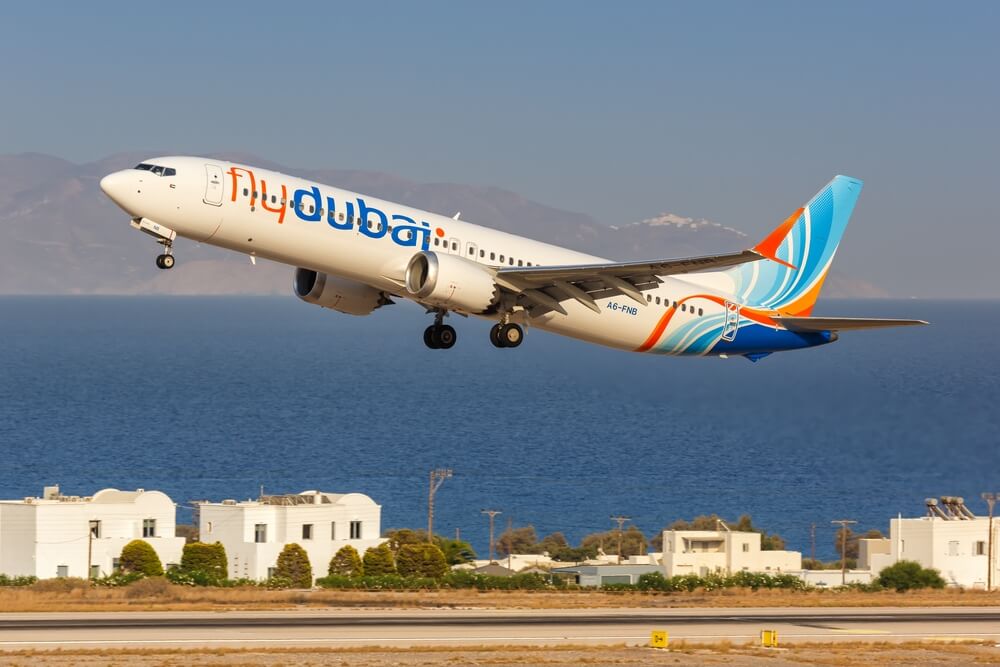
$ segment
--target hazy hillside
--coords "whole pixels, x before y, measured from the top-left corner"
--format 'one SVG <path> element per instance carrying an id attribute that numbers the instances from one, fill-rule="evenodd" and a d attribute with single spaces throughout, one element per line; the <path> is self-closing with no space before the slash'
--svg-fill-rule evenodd
<path id="1" fill-rule="evenodd" d="M 189 294 L 257 294 L 284 293 L 290 291 L 291 268 L 262 261 L 254 268 L 246 257 L 184 240 L 177 243 L 178 267 L 168 272 L 157 270 L 152 262 L 159 249 L 152 239 L 130 228 L 126 215 L 104 196 L 97 185 L 100 178 L 111 171 L 132 166 L 157 151 L 115 155 L 80 166 L 52 156 L 33 154 L 0 156 L 0 294 L 129 294 L 152 293 Z M 381 173 L 332 169 L 306 170 L 280 166 L 250 154 L 232 154 L 215 156 L 256 164 L 451 216 L 459 210 L 465 220 L 615 259 L 646 259 L 735 250 L 746 246 L 750 240 L 740 231 L 711 222 L 666 214 L 640 222 L 610 221 L 605 225 L 586 215 L 549 207 L 497 188 L 451 184 L 421 184 Z M 832 296 L 885 296 L 882 291 L 868 284 L 840 280 L 833 275 L 827 293 Z"/>

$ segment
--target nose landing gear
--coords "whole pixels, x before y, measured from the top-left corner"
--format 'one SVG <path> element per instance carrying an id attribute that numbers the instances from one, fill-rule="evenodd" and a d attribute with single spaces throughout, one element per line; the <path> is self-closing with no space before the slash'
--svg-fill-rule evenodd
<path id="1" fill-rule="evenodd" d="M 170 250 L 168 246 L 165 253 L 157 256 L 156 259 L 156 266 L 161 269 L 169 269 L 173 267 L 175 263 L 175 259 L 172 254 L 169 254 Z"/>
<path id="2" fill-rule="evenodd" d="M 424 330 L 424 342 L 427 347 L 431 349 L 451 349 L 457 340 L 457 334 L 454 328 L 449 325 L 443 324 L 443 319 L 447 311 L 435 311 L 435 323 Z"/>

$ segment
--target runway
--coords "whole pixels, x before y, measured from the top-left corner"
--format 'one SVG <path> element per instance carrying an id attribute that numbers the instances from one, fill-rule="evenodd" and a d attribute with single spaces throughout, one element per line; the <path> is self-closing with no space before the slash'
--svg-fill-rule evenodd
<path id="1" fill-rule="evenodd" d="M 30 648 L 189 647 L 425 646 L 603 644 L 646 644 L 653 630 L 667 630 L 672 641 L 741 643 L 757 640 L 762 629 L 777 630 L 781 643 L 848 641 L 946 641 L 964 639 L 1000 641 L 1000 607 L 983 608 L 856 608 L 557 610 L 307 610 L 251 612 L 197 612 L 32 613 L 0 614 L 0 651 Z"/>

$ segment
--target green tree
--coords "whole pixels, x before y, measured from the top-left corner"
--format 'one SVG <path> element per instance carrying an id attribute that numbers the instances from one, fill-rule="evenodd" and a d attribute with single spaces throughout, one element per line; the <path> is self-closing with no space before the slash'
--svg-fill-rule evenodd
<path id="1" fill-rule="evenodd" d="M 552 556 L 559 551 L 570 546 L 567 539 L 562 532 L 554 532 L 544 537 L 538 542 L 537 549 L 538 553 L 547 553 Z"/>
<path id="2" fill-rule="evenodd" d="M 402 528 L 387 531 L 384 536 L 393 554 L 397 554 L 402 546 L 409 544 L 422 544 L 428 542 L 426 530 Z"/>
<path id="3" fill-rule="evenodd" d="M 554 552 L 549 554 L 555 561 L 577 563 L 594 558 L 597 554 L 597 545 L 588 548 L 580 547 L 575 548 L 569 546 L 558 549 Z"/>
<path id="4" fill-rule="evenodd" d="M 224 547 L 219 541 L 211 544 L 197 542 L 187 543 L 183 548 L 180 566 L 184 572 L 200 572 L 217 581 L 225 580 L 228 576 L 228 562 Z"/>
<path id="5" fill-rule="evenodd" d="M 528 554 L 535 553 L 537 541 L 537 533 L 532 525 L 522 527 L 509 529 L 503 532 L 496 541 L 496 549 L 498 553 L 504 556 L 511 554 Z"/>
<path id="6" fill-rule="evenodd" d="M 595 533 L 585 536 L 580 544 L 581 548 L 601 549 L 606 554 L 617 554 L 619 534 L 617 528 L 605 532 Z M 642 532 L 636 526 L 630 526 L 622 531 L 622 556 L 635 555 L 645 553 L 648 543 Z"/>
<path id="7" fill-rule="evenodd" d="M 138 573 L 147 576 L 162 576 L 164 572 L 161 561 L 153 548 L 148 542 L 136 539 L 126 544 L 121 553 L 119 563 L 120 568 L 126 572 Z"/>
<path id="8" fill-rule="evenodd" d="M 365 576 L 378 576 L 396 574 L 396 569 L 395 562 L 392 551 L 388 543 L 384 543 L 376 547 L 370 547 L 366 551 L 363 558 L 363 565 Z"/>
<path id="9" fill-rule="evenodd" d="M 883 569 L 876 578 L 875 583 L 885 588 L 894 589 L 899 592 L 915 589 L 930 588 L 943 588 L 946 583 L 937 570 L 923 567 L 918 563 L 913 561 L 899 561 L 894 564 Z"/>
<path id="10" fill-rule="evenodd" d="M 436 545 L 426 544 L 406 544 L 401 547 L 397 557 L 396 565 L 399 575 L 406 577 L 426 577 L 438 579 L 447 574 L 448 568 L 443 552 Z"/>
<path id="11" fill-rule="evenodd" d="M 356 549 L 350 545 L 345 545 L 332 557 L 328 567 L 328 574 L 352 577 L 360 577 L 364 575 L 364 569 L 362 559 Z"/>
<path id="12" fill-rule="evenodd" d="M 288 580 L 294 588 L 311 588 L 313 584 L 312 568 L 307 553 L 304 548 L 296 543 L 290 543 L 283 548 L 278 557 L 274 574 L 274 578 Z"/>
<path id="13" fill-rule="evenodd" d="M 446 561 L 449 566 L 459 564 L 471 562 L 476 559 L 476 553 L 468 542 L 462 540 L 458 540 L 436 536 L 435 542 L 444 555 Z"/>

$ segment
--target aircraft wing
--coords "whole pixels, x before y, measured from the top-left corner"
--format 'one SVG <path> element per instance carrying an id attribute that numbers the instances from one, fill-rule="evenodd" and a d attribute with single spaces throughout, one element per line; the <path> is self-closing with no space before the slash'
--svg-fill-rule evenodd
<path id="1" fill-rule="evenodd" d="M 929 323 L 921 320 L 869 318 L 815 317 L 781 317 L 776 320 L 788 330 L 800 332 L 841 331 L 903 326 L 924 325 Z"/>
<path id="2" fill-rule="evenodd" d="M 596 312 L 602 312 L 594 299 L 619 294 L 624 295 L 645 306 L 647 302 L 641 294 L 642 290 L 651 289 L 661 283 L 659 276 L 720 269 L 764 259 L 764 255 L 752 249 L 735 253 L 653 261 L 555 266 L 499 268 L 496 275 L 496 282 L 500 287 L 519 294 L 519 299 L 534 317 L 549 311 L 566 313 L 560 302 L 573 299 Z"/>

